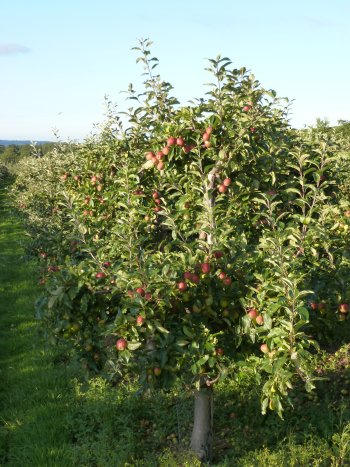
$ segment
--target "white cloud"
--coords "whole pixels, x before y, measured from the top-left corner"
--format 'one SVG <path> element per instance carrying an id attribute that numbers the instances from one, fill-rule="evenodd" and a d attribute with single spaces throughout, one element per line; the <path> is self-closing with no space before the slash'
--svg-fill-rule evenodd
<path id="1" fill-rule="evenodd" d="M 27 53 L 31 50 L 28 47 L 17 44 L 11 43 L 0 43 L 0 56 L 3 55 L 10 55 L 22 53 Z"/>

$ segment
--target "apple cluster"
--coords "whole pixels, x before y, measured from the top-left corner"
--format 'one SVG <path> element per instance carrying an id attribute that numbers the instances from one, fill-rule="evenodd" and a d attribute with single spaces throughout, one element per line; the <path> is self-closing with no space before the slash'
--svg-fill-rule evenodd
<path id="1" fill-rule="evenodd" d="M 206 148 L 210 148 L 212 145 L 211 141 L 209 140 L 211 139 L 212 127 L 207 127 L 203 135 L 202 136 L 203 143 Z"/>
<path id="2" fill-rule="evenodd" d="M 215 276 L 219 278 L 223 285 L 227 287 L 232 284 L 232 278 L 225 272 L 219 264 L 219 268 L 216 268 L 217 264 L 206 261 L 207 262 L 200 263 L 195 266 L 195 272 L 185 271 L 183 274 L 183 279 L 177 283 L 177 289 L 181 292 L 185 292 L 188 288 L 188 283 L 199 284 L 201 277 L 201 273 L 203 278 L 208 275 L 212 272 L 215 271 Z M 218 250 L 213 252 L 213 256 L 216 260 L 220 260 L 224 255 L 222 251 Z"/>
<path id="3" fill-rule="evenodd" d="M 176 146 L 182 148 L 185 154 L 189 153 L 194 147 L 194 145 L 190 145 L 186 144 L 184 137 L 176 137 L 170 136 L 167 140 L 166 145 L 159 150 L 159 151 L 155 153 L 152 151 L 148 151 L 144 154 L 147 161 L 152 161 L 153 165 L 157 170 L 161 171 L 165 169 L 165 165 L 164 161 L 169 154 L 172 147 Z"/>
<path id="4" fill-rule="evenodd" d="M 231 179 L 229 178 L 225 178 L 222 183 L 218 186 L 218 189 L 219 193 L 226 193 L 226 192 L 231 184 Z"/>
<path id="5" fill-rule="evenodd" d="M 148 291 L 146 291 L 144 287 L 138 287 L 133 290 L 129 289 L 127 292 L 128 297 L 132 299 L 139 298 L 143 298 L 148 301 L 151 301 L 152 299 L 152 294 Z"/>
<path id="6" fill-rule="evenodd" d="M 161 211 L 162 209 L 160 205 L 161 205 L 161 201 L 159 192 L 155 191 L 153 191 L 152 196 L 153 200 L 156 205 L 153 209 L 156 213 Z"/>
<path id="7" fill-rule="evenodd" d="M 256 308 L 252 307 L 247 309 L 247 314 L 251 320 L 255 323 L 259 325 L 263 325 L 264 324 L 264 320 L 263 315 L 259 314 Z"/>
<path id="8" fill-rule="evenodd" d="M 310 301 L 312 302 L 309 302 L 309 308 L 313 311 L 319 311 L 324 314 L 326 308 L 326 304 L 323 302 Z M 348 315 L 349 311 L 349 304 L 345 302 L 343 302 L 338 305 L 337 310 L 337 311 L 343 319 Z"/>

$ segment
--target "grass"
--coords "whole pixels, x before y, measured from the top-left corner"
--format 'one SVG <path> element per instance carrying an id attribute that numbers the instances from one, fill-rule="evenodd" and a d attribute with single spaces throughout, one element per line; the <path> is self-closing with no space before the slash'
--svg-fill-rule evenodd
<path id="1" fill-rule="evenodd" d="M 34 302 L 40 292 L 37 285 L 35 263 L 25 261 L 23 247 L 25 238 L 22 226 L 6 207 L 6 195 L 3 187 L 0 191 L 0 465 L 18 467 L 42 466 L 125 467 L 129 466 L 164 467 L 195 467 L 200 465 L 187 450 L 192 423 L 193 401 L 191 394 L 177 391 L 136 396 L 136 386 L 127 380 L 113 388 L 99 377 L 86 381 L 80 369 L 74 366 L 63 348 L 53 348 L 47 345 L 34 316 Z M 350 466 L 350 364 L 349 345 L 345 344 L 339 349 L 326 353 L 318 360 L 317 371 L 325 379 L 319 382 L 314 393 L 308 396 L 297 383 L 290 395 L 295 409 L 286 409 L 284 422 L 271 412 L 265 417 L 260 414 L 259 387 L 249 374 L 243 375 L 237 380 L 227 380 L 219 384 L 215 389 L 214 465 L 218 467 L 331 466 Z"/>
<path id="2" fill-rule="evenodd" d="M 341 368 L 339 363 L 350 350 L 346 345 L 338 355 L 333 355 L 332 364 L 338 362 L 336 371 L 327 369 L 328 361 L 324 368 L 329 379 L 322 382 L 313 395 L 307 395 L 297 385 L 292 394 L 294 409 L 286 410 L 285 421 L 281 420 L 272 412 L 266 417 L 260 415 L 259 386 L 248 376 L 238 381 L 227 381 L 216 387 L 215 410 L 214 466 L 226 467 L 234 465 L 245 467 L 286 466 L 341 466 L 350 465 L 350 414 L 348 396 L 340 394 L 348 384 L 349 367 Z M 191 395 L 182 393 L 156 394 L 152 397 L 137 397 L 133 395 L 134 388 L 124 385 L 116 389 L 109 386 L 100 378 L 96 378 L 87 385 L 76 384 L 76 403 L 68 418 L 69 428 L 74 438 L 75 448 L 83 466 L 137 466 L 162 467 L 186 465 L 195 466 L 195 462 L 187 451 L 193 411 Z"/>
<path id="3" fill-rule="evenodd" d="M 69 440 L 67 431 L 64 427 L 65 421 L 65 414 L 70 404 L 67 371 L 64 367 L 54 366 L 52 362 L 52 352 L 46 348 L 45 343 L 38 331 L 38 325 L 34 317 L 34 302 L 39 293 L 36 282 L 35 264 L 24 260 L 23 243 L 25 239 L 22 227 L 6 206 L 6 196 L 5 187 L 1 187 L 0 195 L 0 375 L 0 465 L 17 466 L 72 466 L 71 450 L 67 448 Z"/>

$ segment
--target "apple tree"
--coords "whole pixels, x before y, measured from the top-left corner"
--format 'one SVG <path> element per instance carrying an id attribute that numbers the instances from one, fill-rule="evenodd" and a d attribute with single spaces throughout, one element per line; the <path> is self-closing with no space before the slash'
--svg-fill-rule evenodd
<path id="1" fill-rule="evenodd" d="M 214 76 L 207 95 L 183 106 L 171 95 L 172 87 L 155 72 L 159 61 L 149 53 L 150 41 L 144 40 L 136 49 L 145 68 L 144 92 L 139 94 L 129 85 L 128 98 L 134 105 L 125 113 L 115 112 L 110 105 L 107 122 L 96 136 L 75 147 L 66 147 L 58 169 L 51 171 L 53 199 L 38 184 L 35 204 L 30 205 L 34 216 L 40 201 L 45 207 L 38 230 L 38 251 L 50 271 L 45 277 L 45 292 L 38 304 L 39 313 L 50 326 L 56 339 L 61 337 L 70 340 L 87 367 L 121 375 L 127 372 L 138 375 L 141 387 L 169 388 L 178 381 L 195 389 L 195 412 L 191 447 L 203 461 L 211 458 L 213 390 L 217 381 L 245 367 L 263 375 L 262 410 L 273 409 L 282 415 L 283 403 L 297 376 L 301 377 L 309 391 L 313 388 L 312 359 L 325 322 L 329 329 L 348 316 L 349 290 L 349 245 L 347 233 L 350 221 L 350 202 L 346 187 L 348 155 L 341 152 L 332 134 L 294 131 L 288 123 L 288 101 L 279 99 L 274 91 L 266 91 L 248 70 L 232 68 L 229 58 L 210 59 L 208 71 Z M 54 209 L 57 223 L 49 235 L 44 223 L 45 213 Z M 16 187 L 20 192 L 20 177 Z"/>

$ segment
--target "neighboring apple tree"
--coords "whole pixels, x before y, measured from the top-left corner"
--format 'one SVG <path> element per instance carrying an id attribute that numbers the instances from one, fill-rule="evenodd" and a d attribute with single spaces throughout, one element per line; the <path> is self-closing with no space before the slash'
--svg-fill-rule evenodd
<path id="1" fill-rule="evenodd" d="M 129 85 L 129 99 L 136 104 L 122 117 L 109 106 L 108 120 L 97 135 L 78 145 L 59 147 L 50 155 L 24 163 L 15 188 L 20 208 L 29 216 L 29 227 L 35 234 L 35 247 L 42 265 L 41 283 L 47 288 L 38 304 L 38 313 L 48 324 L 55 339 L 62 337 L 71 341 L 86 368 L 110 373 L 112 379 L 127 372 L 138 374 L 141 387 L 170 387 L 177 381 L 196 387 L 195 416 L 191 445 L 203 461 L 211 457 L 213 387 L 218 380 L 245 365 L 263 374 L 262 401 L 263 414 L 269 408 L 282 414 L 282 403 L 297 374 L 305 381 L 307 391 L 313 388 L 312 355 L 319 339 L 332 338 L 331 329 L 348 316 L 349 291 L 349 239 L 350 209 L 348 155 L 340 152 L 330 132 L 323 134 L 312 131 L 298 132 L 290 128 L 287 119 L 288 103 L 277 98 L 274 91 L 266 91 L 246 68 L 232 69 L 228 58 L 209 60 L 209 71 L 214 78 L 204 98 L 196 99 L 188 105 L 181 105 L 170 95 L 172 87 L 154 72 L 159 61 L 150 55 L 148 40 L 137 46 L 146 74 L 144 93 L 139 94 Z"/>

